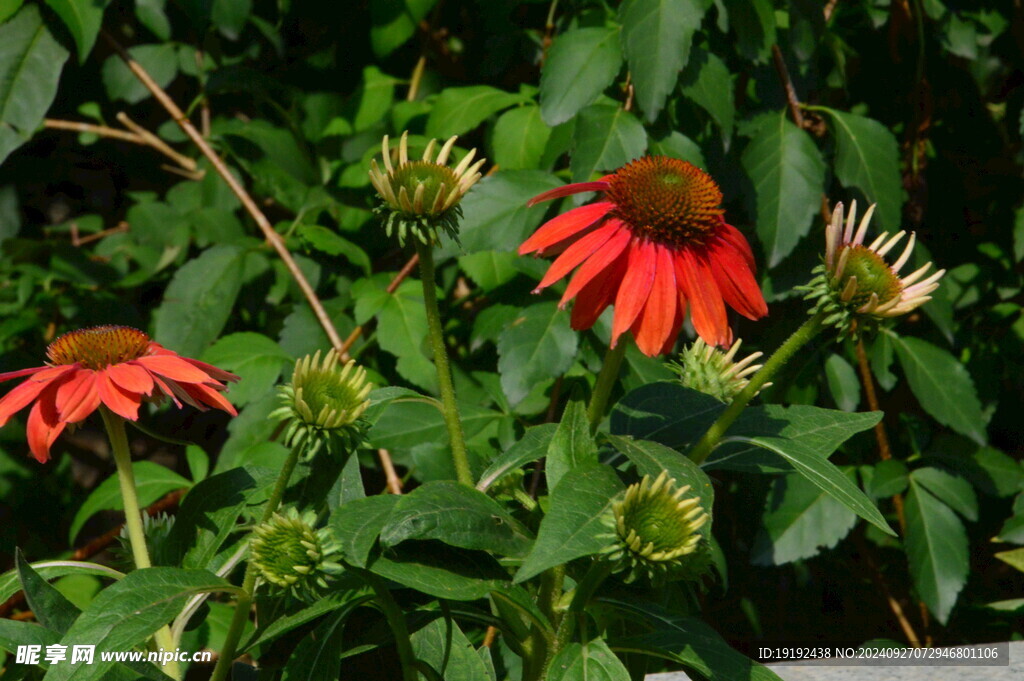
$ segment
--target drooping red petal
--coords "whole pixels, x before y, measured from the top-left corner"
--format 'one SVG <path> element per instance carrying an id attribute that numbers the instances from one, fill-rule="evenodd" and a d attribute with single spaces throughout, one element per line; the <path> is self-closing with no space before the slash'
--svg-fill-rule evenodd
<path id="1" fill-rule="evenodd" d="M 45 382 L 55 381 L 65 374 L 78 370 L 82 365 L 76 364 L 62 365 L 50 367 L 46 367 L 41 371 L 35 374 L 29 379 L 30 381 L 47 383 Z"/>
<path id="2" fill-rule="evenodd" d="M 617 222 L 602 226 L 583 237 L 573 244 L 552 263 L 545 275 L 533 292 L 537 292 L 551 285 L 565 276 L 607 242 L 615 233 L 625 229 Z"/>
<path id="3" fill-rule="evenodd" d="M 114 383 L 128 392 L 150 395 L 154 387 L 154 382 L 149 372 L 142 366 L 137 365 L 131 362 L 116 364 L 106 367 L 105 372 Z"/>
<path id="4" fill-rule="evenodd" d="M 595 182 L 589 182 L 569 184 L 542 193 L 534 197 L 527 202 L 527 207 L 532 207 L 538 203 L 564 197 L 571 195 L 593 191 L 607 191 L 610 184 L 606 181 L 597 181 Z"/>
<path id="5" fill-rule="evenodd" d="M 686 302 L 681 292 L 677 290 L 675 298 L 673 323 L 669 334 L 664 344 L 658 354 L 667 354 L 673 350 L 684 320 L 686 311 Z"/>
<path id="6" fill-rule="evenodd" d="M 184 360 L 202 370 L 215 380 L 223 382 L 236 382 L 240 380 L 239 376 L 204 362 L 186 357 L 183 357 Z"/>
<path id="7" fill-rule="evenodd" d="M 58 418 L 54 404 L 55 387 L 50 383 L 45 394 L 35 402 L 27 420 L 26 436 L 30 450 L 38 462 L 45 463 L 50 459 L 50 448 L 65 426 Z"/>
<path id="8" fill-rule="evenodd" d="M 747 240 L 739 230 L 725 222 L 723 218 L 721 225 L 715 232 L 715 236 L 725 240 L 732 245 L 743 257 L 752 273 L 756 273 L 756 266 L 753 253 Z"/>
<path id="9" fill-rule="evenodd" d="M 639 349 L 647 356 L 656 356 L 666 344 L 666 340 L 671 332 L 678 311 L 678 289 L 676 283 L 673 258 L 668 248 L 660 245 L 654 245 L 656 263 L 654 277 L 649 296 L 643 309 L 633 326 L 633 332 Z"/>
<path id="10" fill-rule="evenodd" d="M 564 307 L 568 301 L 577 295 L 589 282 L 615 262 L 625 249 L 632 237 L 629 229 L 620 229 L 604 244 L 593 253 L 581 266 L 570 282 L 559 304 Z M 618 220 L 608 220 L 608 225 L 621 224 Z"/>
<path id="11" fill-rule="evenodd" d="M 238 415 L 236 409 L 217 391 L 207 386 L 200 384 L 184 384 L 179 386 L 193 398 L 207 405 L 224 411 L 234 416 Z"/>
<path id="12" fill-rule="evenodd" d="M 552 245 L 571 237 L 589 227 L 606 216 L 615 205 L 609 202 L 599 202 L 582 206 L 571 210 L 554 218 L 543 225 L 519 247 L 519 254 L 523 255 L 536 251 L 540 251 Z"/>
<path id="13" fill-rule="evenodd" d="M 81 369 L 61 385 L 57 390 L 55 397 L 55 403 L 58 415 L 61 421 L 68 423 L 76 423 L 84 420 L 99 406 L 100 400 L 97 388 L 97 373 L 90 369 Z"/>
<path id="14" fill-rule="evenodd" d="M 612 303 L 624 277 L 628 261 L 627 251 L 623 251 L 616 260 L 598 274 L 582 288 L 575 298 L 570 320 L 572 328 L 576 330 L 590 329 L 606 308 Z"/>
<path id="15" fill-rule="evenodd" d="M 141 402 L 141 395 L 127 391 L 115 384 L 103 371 L 96 373 L 96 387 L 100 399 L 110 410 L 126 419 L 134 421 L 138 419 L 138 412 Z"/>
<path id="16" fill-rule="evenodd" d="M 17 378 L 34 374 L 42 371 L 48 368 L 46 365 L 41 367 L 37 367 L 19 370 L 0 374 L 0 382 L 3 382 Z"/>
<path id="17" fill-rule="evenodd" d="M 726 303 L 742 315 L 752 320 L 759 319 L 767 314 L 767 306 L 762 293 L 743 255 L 730 243 L 720 240 L 712 240 L 708 246 L 708 255 L 716 283 Z"/>
<path id="18" fill-rule="evenodd" d="M 177 355 L 163 354 L 158 354 L 139 358 L 133 362 L 144 367 L 151 372 L 159 374 L 173 381 L 188 383 L 204 383 L 209 381 L 210 377 L 200 369 L 187 362 Z"/>
<path id="19" fill-rule="evenodd" d="M 656 248 L 653 243 L 645 239 L 634 238 L 627 249 L 628 257 L 627 267 L 616 296 L 611 342 L 611 347 L 616 346 L 619 336 L 631 327 L 646 303 L 653 283 L 656 267 Z"/>
<path id="20" fill-rule="evenodd" d="M 30 403 L 47 387 L 48 383 L 25 381 L 14 388 L 0 399 L 0 427 L 5 426 L 11 417 Z"/>
<path id="21" fill-rule="evenodd" d="M 715 283 L 713 275 L 700 254 L 689 248 L 681 249 L 675 259 L 677 280 L 685 291 L 690 308 L 692 322 L 699 336 L 709 345 L 726 346 L 730 344 L 731 334 L 722 297 Z"/>

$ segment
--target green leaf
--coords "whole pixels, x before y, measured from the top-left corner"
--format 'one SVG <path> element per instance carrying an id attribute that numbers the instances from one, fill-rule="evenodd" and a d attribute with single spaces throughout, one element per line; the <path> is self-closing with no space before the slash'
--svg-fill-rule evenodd
<path id="1" fill-rule="evenodd" d="M 531 105 L 516 108 L 506 112 L 499 117 L 494 125 L 492 138 L 493 162 L 498 166 L 506 170 L 525 169 L 533 169 L 539 167 L 552 129 L 541 118 L 541 109 Z"/>
<path id="2" fill-rule="evenodd" d="M 559 35 L 552 44 L 542 70 L 540 82 L 540 114 L 546 124 L 552 127 L 569 120 L 584 107 L 592 103 L 614 80 L 621 69 L 622 55 L 619 43 L 619 29 L 613 26 L 602 26 L 569 30 Z"/>
<path id="3" fill-rule="evenodd" d="M 312 604 L 293 613 L 276 619 L 263 629 L 253 632 L 251 638 L 240 644 L 238 648 L 240 653 L 256 646 L 266 644 L 279 638 L 283 635 L 307 623 L 315 620 L 330 612 L 341 609 L 348 613 L 371 600 L 374 596 L 363 592 L 366 590 L 347 589 L 332 591 Z"/>
<path id="4" fill-rule="evenodd" d="M 241 332 L 222 337 L 203 353 L 202 360 L 223 369 L 233 372 L 242 379 L 229 387 L 228 396 L 235 405 L 241 406 L 263 396 L 272 391 L 282 371 L 293 364 L 291 357 L 273 340 L 261 334 L 253 332 Z"/>
<path id="5" fill-rule="evenodd" d="M 61 643 L 65 645 L 81 644 L 84 640 L 96 645 L 95 662 L 90 665 L 50 665 L 45 677 L 46 681 L 90 681 L 103 678 L 116 662 L 102 662 L 100 652 L 129 650 L 146 639 L 179 613 L 188 598 L 197 594 L 235 589 L 229 582 L 205 570 L 190 570 L 166 567 L 153 567 L 134 571 L 118 582 L 103 590 L 83 612 L 63 637 Z"/>
<path id="6" fill-rule="evenodd" d="M 435 542 L 422 542 L 409 542 L 371 560 L 368 567 L 374 573 L 420 592 L 439 598 L 461 601 L 473 601 L 484 597 L 492 591 L 508 584 L 507 572 L 488 554 L 457 549 Z"/>
<path id="7" fill-rule="evenodd" d="M 945 625 L 969 574 L 968 539 L 963 525 L 952 510 L 920 486 L 912 476 L 909 490 L 904 503 L 907 526 L 905 544 L 911 574 L 917 593 L 940 623 Z"/>
<path id="8" fill-rule="evenodd" d="M 548 489 L 554 489 L 565 473 L 579 466 L 597 463 L 597 447 L 591 434 L 587 408 L 582 396 L 574 395 L 565 408 L 561 420 L 549 446 L 544 470 Z"/>
<path id="9" fill-rule="evenodd" d="M 918 338 L 899 336 L 889 331 L 901 366 L 912 390 L 923 408 L 939 422 L 983 445 L 987 440 L 985 420 L 972 379 L 964 365 L 946 351 Z"/>
<path id="10" fill-rule="evenodd" d="M 470 255 L 460 256 L 459 265 L 468 276 L 486 292 L 493 290 L 512 280 L 519 272 L 516 266 L 519 257 L 514 253 L 491 251 L 481 251 Z"/>
<path id="11" fill-rule="evenodd" d="M 559 309 L 555 302 L 527 306 L 515 321 L 501 333 L 497 345 L 499 357 L 498 364 L 502 388 L 513 406 L 522 401 L 537 382 L 562 374 L 569 369 L 576 354 L 578 343 L 578 334 L 569 327 L 569 314 Z"/>
<path id="12" fill-rule="evenodd" d="M 119 55 L 114 54 L 107 58 L 102 67 L 101 75 L 108 97 L 112 100 L 121 99 L 130 104 L 136 104 L 150 97 L 151 93 L 126 65 Z M 171 42 L 165 43 L 135 46 L 128 49 L 129 55 L 145 69 L 157 85 L 165 89 L 176 77 L 178 63 L 175 44 Z"/>
<path id="13" fill-rule="evenodd" d="M 826 168 L 818 149 L 809 135 L 788 120 L 784 113 L 765 118 L 742 155 L 741 162 L 754 187 L 757 211 L 757 232 L 764 249 L 769 267 L 774 267 L 793 251 L 799 241 L 807 234 L 820 206 L 820 198 L 824 190 Z"/>
<path id="14" fill-rule="evenodd" d="M 238 39 L 247 22 L 252 11 L 252 0 L 213 0 L 210 16 L 212 22 L 225 37 L 233 41 Z"/>
<path id="15" fill-rule="evenodd" d="M 574 147 L 569 161 L 573 182 L 589 181 L 595 172 L 611 171 L 643 155 L 647 145 L 647 136 L 642 124 L 629 112 L 617 107 L 599 104 L 587 107 L 579 113 L 574 135 Z"/>
<path id="16" fill-rule="evenodd" d="M 360 268 L 367 277 L 371 274 L 371 265 L 369 257 L 364 250 L 357 245 L 333 231 L 318 225 L 301 225 L 298 230 L 298 234 L 302 240 L 312 248 L 328 255 L 336 256 L 341 255 L 350 263 Z"/>
<path id="17" fill-rule="evenodd" d="M 285 666 L 281 677 L 282 681 L 336 681 L 342 673 L 342 661 L 343 637 L 346 621 L 351 613 L 347 610 L 330 615 L 318 624 L 313 630 L 298 643 Z"/>
<path id="18" fill-rule="evenodd" d="M 727 149 L 732 136 L 735 114 L 735 109 L 732 80 L 732 75 L 724 62 L 711 52 L 699 48 L 694 50 L 687 65 L 681 76 L 681 87 L 683 95 L 705 110 L 720 129 L 723 142 Z"/>
<path id="19" fill-rule="evenodd" d="M 1024 258 L 1024 208 L 1021 208 L 1016 211 L 1013 232 L 1013 252 L 1014 262 L 1021 262 Z"/>
<path id="20" fill-rule="evenodd" d="M 715 398 L 695 390 L 684 387 L 675 382 L 665 381 L 646 385 L 630 392 L 616 404 L 611 417 L 611 433 L 629 435 L 639 440 L 653 440 L 679 451 L 696 442 L 725 409 L 725 405 Z"/>
<path id="21" fill-rule="evenodd" d="M 0 25 L 9 19 L 22 7 L 24 0 L 0 0 Z"/>
<path id="22" fill-rule="evenodd" d="M 550 663 L 547 678 L 551 681 L 630 681 L 630 674 L 623 664 L 602 639 L 594 639 L 584 644 L 570 643 L 558 653 Z"/>
<path id="23" fill-rule="evenodd" d="M 352 501 L 336 509 L 331 515 L 329 523 L 331 528 L 342 547 L 346 562 L 357 567 L 365 567 L 371 551 L 381 531 L 385 526 L 392 511 L 398 501 L 398 497 L 391 495 L 378 495 Z"/>
<path id="24" fill-rule="evenodd" d="M 445 88 L 437 98 L 426 123 L 426 136 L 445 139 L 453 135 L 461 135 L 474 129 L 490 116 L 502 110 L 529 100 L 522 95 L 506 92 L 490 86 L 478 85 L 476 86 Z"/>
<path id="25" fill-rule="evenodd" d="M 109 578 L 119 579 L 123 577 L 123 573 L 103 565 L 76 561 L 39 561 L 30 565 L 43 579 L 49 580 L 68 575 L 91 575 Z M 0 575 L 0 602 L 5 601 L 22 589 L 16 569 Z"/>
<path id="26" fill-rule="evenodd" d="M 541 193 L 560 186 L 561 182 L 549 173 L 532 170 L 500 171 L 493 176 L 483 178 L 461 202 L 464 216 L 460 230 L 460 238 L 467 253 L 491 250 L 502 252 L 514 252 L 540 222 L 549 208 L 547 203 L 528 208 L 526 204 L 528 200 Z"/>
<path id="27" fill-rule="evenodd" d="M 492 499 L 483 493 L 454 481 L 432 481 L 424 484 L 400 498 L 394 505 L 379 536 L 383 547 L 394 546 L 406 540 L 437 539 L 451 546 L 474 550 L 483 550 L 507 556 L 522 557 L 530 548 L 532 541 L 529 531 Z"/>
<path id="28" fill-rule="evenodd" d="M 390 404 L 370 430 L 369 439 L 374 446 L 391 450 L 408 451 L 426 443 L 446 443 L 448 435 L 442 415 L 435 402 L 416 401 Z M 497 419 L 501 417 L 500 413 L 473 403 L 460 402 L 458 406 L 462 419 L 463 430 L 467 439 L 471 438 Z"/>
<path id="29" fill-rule="evenodd" d="M 878 204 L 877 213 L 882 229 L 895 231 L 900 227 L 903 193 L 900 173 L 898 144 L 892 133 L 883 125 L 876 120 L 823 107 L 822 108 L 833 120 L 836 143 L 835 174 L 844 187 L 854 187 L 860 190 L 869 202 Z"/>
<path id="30" fill-rule="evenodd" d="M 763 63 L 767 61 L 771 46 L 777 43 L 775 19 L 775 11 L 771 0 L 725 0 L 733 30 L 736 34 L 736 49 L 743 57 L 755 63 Z"/>
<path id="31" fill-rule="evenodd" d="M 79 61 L 83 63 L 90 52 L 94 44 L 102 24 L 103 14 L 108 0 L 46 0 L 46 4 L 57 13 L 68 29 L 74 39 L 78 49 Z"/>
<path id="32" fill-rule="evenodd" d="M 855 411 L 860 402 L 860 383 L 854 368 L 841 355 L 832 353 L 825 363 L 825 373 L 830 392 L 837 405 L 841 410 L 850 412 Z"/>
<path id="33" fill-rule="evenodd" d="M 932 494 L 939 500 L 970 521 L 976 521 L 978 517 L 978 501 L 972 485 L 965 478 L 956 476 L 938 468 L 930 467 L 925 467 L 913 471 L 909 478 Z"/>
<path id="34" fill-rule="evenodd" d="M 166 347 L 184 356 L 198 357 L 220 333 L 229 318 L 240 289 L 244 267 L 245 253 L 239 247 L 220 245 L 212 247 L 187 263 L 176 272 L 165 292 L 163 302 L 153 313 L 154 319 L 155 339 Z"/>
<path id="35" fill-rule="evenodd" d="M 406 42 L 415 32 L 418 22 L 424 19 L 437 0 L 376 0 L 370 4 L 370 13 L 372 24 L 370 30 L 371 46 L 376 57 L 385 57 Z"/>
<path id="36" fill-rule="evenodd" d="M 760 565 L 780 565 L 817 555 L 822 548 L 832 548 L 849 533 L 856 523 L 856 515 L 823 490 L 800 475 L 792 474 L 775 478 L 767 499 L 761 527 L 754 541 L 751 553 L 751 562 Z M 855 483 L 855 475 L 850 468 L 845 474 Z"/>
<path id="37" fill-rule="evenodd" d="M 144 508 L 155 502 L 168 493 L 177 490 L 191 487 L 192 483 L 168 468 L 149 461 L 137 461 L 132 464 L 139 504 Z M 121 495 L 118 477 L 115 473 L 94 489 L 86 499 L 73 518 L 69 531 L 69 542 L 73 542 L 84 524 L 97 513 L 106 510 L 123 510 L 123 499 Z"/>
<path id="38" fill-rule="evenodd" d="M 65 634 L 80 614 L 80 610 L 59 591 L 51 585 L 28 564 L 20 550 L 16 550 L 16 569 L 29 606 L 40 624 L 60 634 Z"/>
<path id="39" fill-rule="evenodd" d="M 700 147 L 696 142 L 677 131 L 672 131 L 666 137 L 656 140 L 650 140 L 650 153 L 684 160 L 702 169 L 707 169 L 707 164 Z"/>
<path id="40" fill-rule="evenodd" d="M 897 384 L 897 377 L 891 370 L 894 359 L 894 350 L 893 343 L 889 334 L 882 333 L 877 335 L 871 343 L 869 353 L 870 364 L 874 375 L 881 387 L 885 390 L 891 390 Z"/>
<path id="41" fill-rule="evenodd" d="M 1008 551 L 998 552 L 992 555 L 1021 572 L 1024 572 L 1024 548 L 1019 548 Z M 1020 608 L 1024 603 L 1024 599 L 1018 599 L 1017 608 Z"/>
<path id="42" fill-rule="evenodd" d="M 697 0 L 626 0 L 619 8 L 618 18 L 622 25 L 622 46 L 635 86 L 637 103 L 645 113 L 646 120 L 651 123 L 657 118 L 669 94 L 674 90 L 679 73 L 688 60 L 693 35 L 700 26 L 707 5 Z"/>
<path id="43" fill-rule="evenodd" d="M 488 668 L 470 641 L 453 619 L 436 618 L 410 636 L 410 640 L 416 660 L 428 665 L 445 681 L 494 681 L 493 670 Z"/>
<path id="44" fill-rule="evenodd" d="M 514 582 L 520 583 L 551 567 L 565 563 L 580 557 L 598 553 L 611 542 L 610 530 L 602 521 L 602 516 L 624 487 L 611 467 L 598 464 L 590 464 L 575 468 L 565 474 L 550 495 L 550 509 L 541 521 L 537 539 L 532 550 L 516 574 Z"/>
<path id="45" fill-rule="evenodd" d="M 896 459 L 888 459 L 875 464 L 867 486 L 867 491 L 869 495 L 876 499 L 891 497 L 897 494 L 902 494 L 909 483 L 909 476 L 907 468 L 903 462 Z"/>
<path id="46" fill-rule="evenodd" d="M 507 473 L 546 456 L 557 426 L 553 424 L 543 424 L 526 429 L 522 438 L 502 454 L 493 460 L 486 470 L 479 477 L 477 487 L 480 491 L 485 491 L 495 482 L 499 480 Z"/>
<path id="47" fill-rule="evenodd" d="M 44 24 L 37 5 L 31 4 L 20 10 L 12 19 L 0 25 L 0 164 L 14 150 L 26 142 L 41 124 L 45 114 L 56 96 L 59 78 L 68 53 L 54 38 Z"/>

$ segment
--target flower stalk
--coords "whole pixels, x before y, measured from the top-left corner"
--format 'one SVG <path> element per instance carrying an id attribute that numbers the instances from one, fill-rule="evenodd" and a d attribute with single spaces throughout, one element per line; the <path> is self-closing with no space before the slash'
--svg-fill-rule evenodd
<path id="1" fill-rule="evenodd" d="M 608 348 L 600 371 L 598 375 L 587 411 L 592 433 L 596 432 L 604 415 L 609 398 L 620 372 L 622 362 L 625 354 L 626 342 L 623 340 L 613 347 Z"/>

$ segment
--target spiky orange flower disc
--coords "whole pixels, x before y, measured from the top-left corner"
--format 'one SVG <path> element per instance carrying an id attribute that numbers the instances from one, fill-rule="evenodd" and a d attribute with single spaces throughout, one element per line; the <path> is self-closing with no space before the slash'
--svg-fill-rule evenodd
<path id="1" fill-rule="evenodd" d="M 666 245 L 681 246 L 691 242 L 703 243 L 708 234 L 717 228 L 725 211 L 721 207 L 723 196 L 714 180 L 706 173 L 688 162 L 662 156 L 649 156 L 635 160 L 619 169 L 608 181 L 607 199 L 616 205 L 611 214 L 636 227 L 638 232 Z"/>
<path id="2" fill-rule="evenodd" d="M 65 365 L 79 363 L 93 370 L 98 370 L 114 364 L 137 359 L 147 354 L 151 341 L 150 336 L 132 327 L 106 325 L 72 331 L 59 337 L 47 347 L 47 356 L 54 365 Z"/>

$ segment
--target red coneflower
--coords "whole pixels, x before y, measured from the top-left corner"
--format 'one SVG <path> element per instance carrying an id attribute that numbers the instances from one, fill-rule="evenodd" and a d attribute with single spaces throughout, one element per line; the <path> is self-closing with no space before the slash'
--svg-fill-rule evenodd
<path id="1" fill-rule="evenodd" d="M 537 291 L 553 284 L 580 266 L 562 298 L 562 306 L 575 297 L 571 320 L 573 329 L 589 329 L 608 305 L 614 305 L 612 348 L 626 330 L 631 330 L 641 351 L 650 357 L 671 351 L 688 307 L 694 328 L 709 345 L 728 346 L 732 339 L 725 303 L 750 320 L 767 315 L 767 306 L 754 277 L 755 265 L 749 244 L 738 230 L 724 221 L 720 190 L 708 174 L 687 162 L 660 156 L 640 157 L 599 181 L 572 184 L 543 193 L 530 200 L 529 205 L 582 192 L 603 191 L 603 200 L 576 208 L 547 222 L 519 248 L 520 254 L 559 254 L 538 286 Z"/>
<path id="2" fill-rule="evenodd" d="M 125 326 L 100 326 L 70 332 L 59 337 L 47 347 L 48 363 L 44 366 L 0 374 L 0 382 L 26 376 L 30 377 L 0 399 L 0 428 L 16 413 L 32 403 L 27 425 L 27 438 L 31 452 L 40 463 L 48 462 L 50 446 L 67 425 L 83 421 L 102 404 L 112 412 L 126 419 L 137 421 L 140 403 L 170 397 L 178 407 L 185 403 L 202 410 L 212 406 L 237 416 L 236 409 L 219 393 L 226 388 L 222 381 L 238 381 L 237 376 L 200 361 L 180 356 L 164 348 L 141 331 Z"/>

